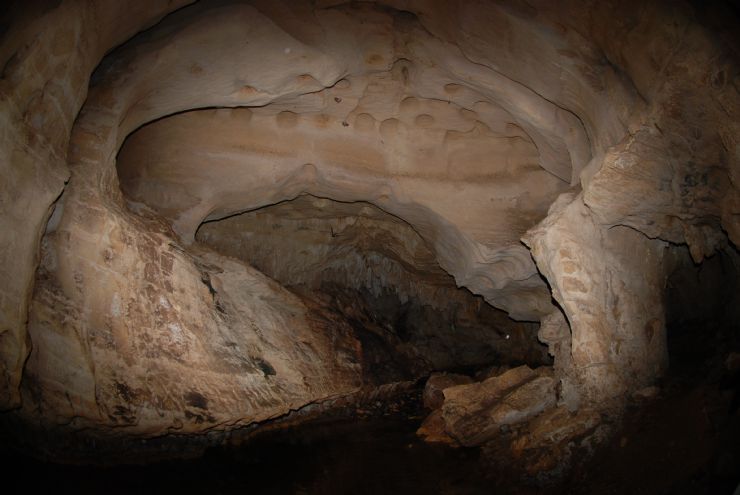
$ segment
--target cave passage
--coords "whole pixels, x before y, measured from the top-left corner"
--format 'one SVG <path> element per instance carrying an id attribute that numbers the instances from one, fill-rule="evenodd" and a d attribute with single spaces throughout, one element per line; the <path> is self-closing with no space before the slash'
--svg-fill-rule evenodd
<path id="1" fill-rule="evenodd" d="M 432 250 L 411 225 L 367 202 L 341 202 L 305 194 L 277 204 L 203 223 L 196 234 L 196 240 L 220 253 L 245 261 L 301 296 L 336 313 L 349 322 L 361 346 L 363 373 L 366 383 L 375 385 L 419 378 L 433 371 L 475 371 L 486 367 L 528 365 L 532 367 L 551 364 L 546 347 L 537 340 L 538 323 L 515 321 L 466 289 L 457 287 L 453 278 L 440 267 Z"/>

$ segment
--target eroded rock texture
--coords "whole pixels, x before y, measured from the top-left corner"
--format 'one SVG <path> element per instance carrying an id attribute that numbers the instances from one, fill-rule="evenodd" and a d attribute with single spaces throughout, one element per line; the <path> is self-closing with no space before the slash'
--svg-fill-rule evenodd
<path id="1" fill-rule="evenodd" d="M 535 418 L 533 443 L 519 446 L 522 453 L 573 418 L 592 428 L 592 412 L 652 383 L 667 366 L 664 296 L 667 278 L 675 268 L 735 249 L 740 241 L 738 181 L 740 92 L 735 34 L 709 21 L 724 13 L 681 2 L 475 1 L 392 0 L 360 3 L 337 1 L 204 1 L 175 11 L 187 2 L 70 1 L 12 10 L 0 48 L 2 211 L 0 249 L 0 407 L 41 428 L 144 436 L 226 430 L 279 417 L 311 404 L 356 393 L 367 383 L 368 349 L 353 327 L 375 325 L 372 335 L 414 363 L 409 373 L 494 359 L 542 363 L 533 326 L 554 357 L 553 370 L 543 370 L 490 413 L 498 425 Z M 492 396 L 483 390 L 475 409 L 485 409 Z M 547 398 L 533 407 L 527 397 Z"/>
<path id="2" fill-rule="evenodd" d="M 427 244 L 411 225 L 366 202 L 345 203 L 303 195 L 294 200 L 201 225 L 196 237 L 201 242 L 222 253 L 245 261 L 289 288 L 307 296 L 332 300 L 332 306 L 362 332 L 368 331 L 387 343 L 385 353 L 392 355 L 400 351 L 404 357 L 396 360 L 414 362 L 417 372 L 487 365 L 491 363 L 523 363 L 538 364 L 547 362 L 546 350 L 536 342 L 537 324 L 515 322 L 465 289 L 457 288 L 452 277 L 440 268 Z"/>
<path id="3" fill-rule="evenodd" d="M 55 8 L 38 1 L 6 13 L 9 28 L 5 30 L 0 51 L 3 67 L 0 89 L 3 97 L 0 103 L 2 123 L 2 182 L 0 186 L 2 201 L 2 248 L 0 252 L 0 268 L 4 282 L 0 291 L 0 403 L 4 409 L 19 405 L 19 386 L 24 361 L 29 351 L 25 328 L 35 268 L 38 262 L 38 245 L 52 204 L 60 195 L 70 175 L 66 155 L 74 120 L 87 94 L 89 76 L 105 52 L 156 21 L 185 2 L 156 1 L 129 7 L 113 2 L 99 2 L 94 5 L 83 2 L 64 2 Z"/>

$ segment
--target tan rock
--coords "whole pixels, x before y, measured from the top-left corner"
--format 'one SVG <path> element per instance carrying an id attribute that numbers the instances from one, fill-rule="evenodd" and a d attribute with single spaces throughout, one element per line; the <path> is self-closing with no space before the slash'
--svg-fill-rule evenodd
<path id="1" fill-rule="evenodd" d="M 545 412 L 533 420 L 528 426 L 526 432 L 513 442 L 512 451 L 516 454 L 528 449 L 550 448 L 554 445 L 569 441 L 594 429 L 600 422 L 600 416 L 595 410 L 583 408 L 576 413 L 571 412 L 565 407 L 561 406 Z"/>
<path id="2" fill-rule="evenodd" d="M 463 375 L 448 373 L 433 373 L 429 378 L 426 383 L 423 394 L 423 403 L 426 408 L 434 410 L 440 408 L 445 400 L 444 391 L 448 388 L 459 385 L 465 385 L 473 382 L 472 378 Z"/>
<path id="3" fill-rule="evenodd" d="M 436 409 L 425 419 L 420 427 L 415 433 L 427 442 L 432 443 L 441 443 L 453 446 L 459 446 L 458 442 L 445 431 L 445 423 L 440 409 Z"/>
<path id="4" fill-rule="evenodd" d="M 446 388 L 444 392 L 445 400 L 441 409 L 447 432 L 462 444 L 468 446 L 479 445 L 493 438 L 503 425 L 510 425 L 527 420 L 555 404 L 554 380 L 550 375 L 551 371 L 544 368 L 533 370 L 524 365 L 510 370 L 497 377 L 489 378 L 483 382 Z"/>
<path id="5" fill-rule="evenodd" d="M 574 455 L 574 446 L 583 438 L 593 434 L 600 424 L 601 420 L 600 416 L 595 410 L 584 408 L 575 413 L 569 411 L 567 407 L 561 406 L 544 412 L 529 423 L 526 427 L 510 445 L 510 451 L 514 458 L 524 466 L 524 470 L 531 475 L 538 475 L 544 473 L 562 471 L 572 462 Z"/>
<path id="6" fill-rule="evenodd" d="M 528 420 L 556 404 L 556 398 L 554 386 L 555 382 L 552 377 L 543 376 L 534 379 L 518 388 L 503 398 L 501 402 L 492 409 L 489 416 L 492 421 L 499 425 L 508 425 L 520 423 Z"/>

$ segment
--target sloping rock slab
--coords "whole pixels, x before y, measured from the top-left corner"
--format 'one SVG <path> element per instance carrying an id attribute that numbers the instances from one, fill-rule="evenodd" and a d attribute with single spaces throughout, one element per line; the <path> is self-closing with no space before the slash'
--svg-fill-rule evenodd
<path id="1" fill-rule="evenodd" d="M 444 390 L 454 386 L 472 384 L 473 382 L 472 378 L 464 375 L 449 373 L 433 373 L 427 381 L 423 393 L 423 403 L 426 408 L 434 410 L 440 408 L 444 402 L 445 398 L 444 394 Z"/>
<path id="2" fill-rule="evenodd" d="M 445 399 L 442 409 L 442 417 L 445 423 L 445 431 L 464 446 L 474 446 L 482 444 L 496 436 L 502 426 L 517 424 L 528 420 L 556 404 L 555 383 L 551 369 L 543 367 L 533 370 L 526 366 L 521 366 L 510 370 L 499 376 L 490 378 L 479 383 L 451 387 L 444 390 Z"/>

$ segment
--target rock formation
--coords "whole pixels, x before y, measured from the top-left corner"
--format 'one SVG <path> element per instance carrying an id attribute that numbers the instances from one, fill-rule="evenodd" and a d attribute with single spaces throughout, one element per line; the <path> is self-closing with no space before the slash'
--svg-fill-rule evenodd
<path id="1" fill-rule="evenodd" d="M 737 33 L 721 23 L 722 6 L 705 9 L 687 2 L 390 0 L 344 1 L 66 1 L 11 8 L 1 42 L 0 241 L 0 408 L 16 423 L 37 431 L 82 432 L 99 440 L 207 433 L 218 436 L 361 392 L 366 386 L 419 377 L 434 370 L 485 364 L 549 365 L 539 337 L 554 360 L 551 367 L 515 368 L 480 381 L 446 388 L 440 414 L 448 434 L 463 445 L 480 445 L 504 425 L 521 424 L 531 433 L 512 445 L 520 455 L 596 429 L 600 412 L 618 410 L 624 398 L 653 383 L 667 368 L 666 323 L 671 304 L 666 281 L 719 253 L 737 268 L 740 237 L 740 83 Z"/>

